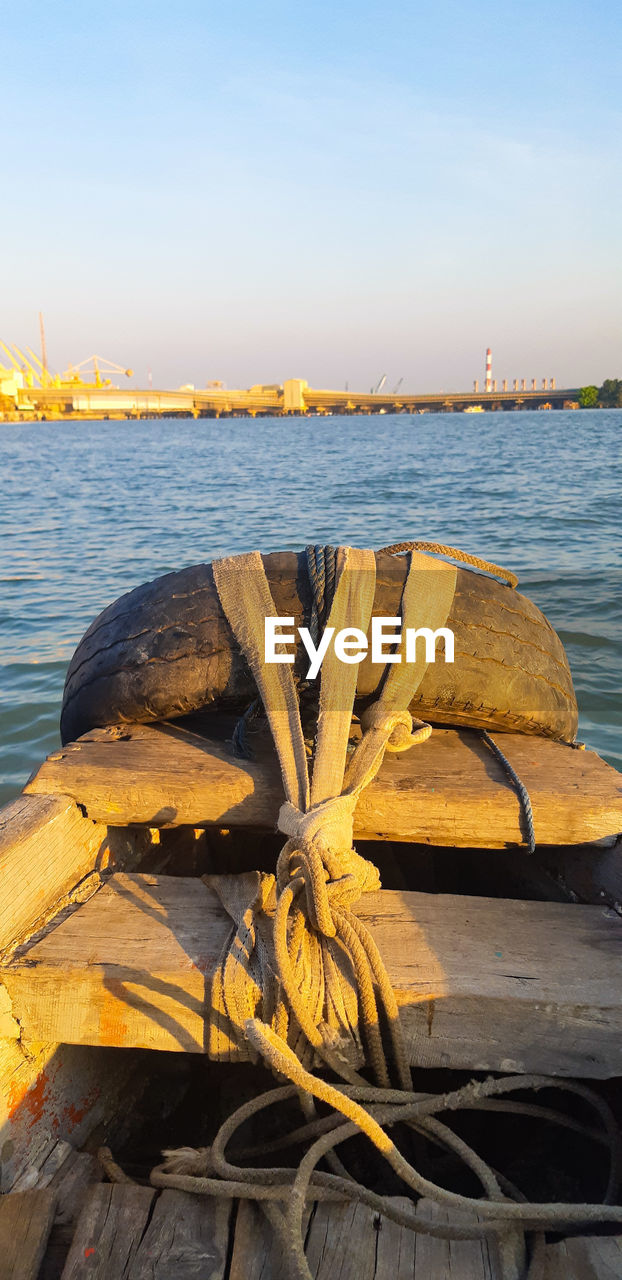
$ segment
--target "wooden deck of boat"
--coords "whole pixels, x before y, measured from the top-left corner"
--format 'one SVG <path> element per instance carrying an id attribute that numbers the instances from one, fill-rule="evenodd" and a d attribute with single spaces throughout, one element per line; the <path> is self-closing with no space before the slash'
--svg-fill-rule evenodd
<path id="1" fill-rule="evenodd" d="M 281 1254 L 261 1213 L 253 1204 L 203 1199 L 140 1185 L 103 1183 L 94 1156 L 68 1148 L 67 1135 L 77 1147 L 115 1107 L 127 1082 L 120 1066 L 145 1048 L 203 1053 L 211 975 L 229 922 L 200 874 L 213 851 L 225 861 L 214 870 L 246 871 L 235 852 L 254 827 L 256 844 L 268 838 L 282 794 L 278 766 L 268 751 L 251 761 L 235 760 L 227 745 L 192 729 L 163 725 L 99 730 L 50 757 L 0 825 L 0 949 L 2 953 L 0 1027 L 18 1102 L 7 1123 L 1 1170 L 8 1195 L 0 1197 L 0 1280 L 283 1280 Z M 622 829 L 621 777 L 591 753 L 520 735 L 499 735 L 499 741 L 532 795 L 538 850 L 531 860 L 518 851 L 525 838 L 514 788 L 476 733 L 438 729 L 425 749 L 388 759 L 356 811 L 357 838 L 388 842 L 374 848 L 396 864 L 395 888 L 367 896 L 359 908 L 386 959 L 413 1061 L 423 1066 L 609 1078 L 622 1075 L 622 858 L 610 839 Z M 362 1206 L 319 1204 L 310 1212 L 306 1248 L 313 1277 L 329 1280 L 499 1280 L 494 1242 L 447 1242 L 406 1231 Z M 548 1244 L 544 1280 L 617 1280 L 622 1274 L 622 1236 L 603 1235 Z M 430 854 L 422 845 L 437 845 L 432 859 L 439 866 L 451 846 L 451 869 L 459 883 L 421 884 L 418 871 Z M 109 1096 L 101 1100 L 81 1057 L 99 1064 L 99 1054 L 111 1055 Z M 555 901 L 518 901 L 527 862 L 530 881 Z M 24 1152 L 46 1151 L 52 1129 L 59 1141 L 43 1166 L 23 1165 Z M 473 850 L 484 870 L 476 897 L 469 879 Z M 436 1206 L 421 1201 L 419 1214 L 439 1214 Z M 34 1108 L 42 1089 L 46 1106 Z"/>
<path id="2" fill-rule="evenodd" d="M 148 1186 L 89 1182 L 85 1167 L 75 1162 L 93 1158 L 74 1155 L 49 1187 L 8 1195 L 0 1199 L 0 1280 L 287 1280 L 281 1246 L 276 1242 L 265 1217 L 254 1203 L 196 1196 L 173 1190 L 158 1192 Z M 495 1238 L 470 1241 L 447 1241 L 407 1230 L 363 1205 L 321 1203 L 312 1205 L 306 1225 L 306 1252 L 313 1280 L 501 1280 Z M 544 1280 L 618 1280 L 622 1272 L 622 1236 L 575 1237 L 545 1246 Z M 447 1213 L 429 1200 L 417 1204 L 418 1218 L 446 1223 Z"/>

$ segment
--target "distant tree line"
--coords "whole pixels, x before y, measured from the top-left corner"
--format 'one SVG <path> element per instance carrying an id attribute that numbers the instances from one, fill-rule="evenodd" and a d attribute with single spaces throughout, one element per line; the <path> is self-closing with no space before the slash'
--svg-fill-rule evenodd
<path id="1" fill-rule="evenodd" d="M 594 385 L 589 385 L 581 388 L 579 399 L 582 408 L 608 407 L 622 407 L 622 379 L 606 379 L 600 388 Z"/>

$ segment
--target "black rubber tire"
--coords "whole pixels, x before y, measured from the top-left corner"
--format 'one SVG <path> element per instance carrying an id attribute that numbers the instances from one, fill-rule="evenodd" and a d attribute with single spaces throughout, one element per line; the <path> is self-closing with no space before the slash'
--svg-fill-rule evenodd
<path id="1" fill-rule="evenodd" d="M 253 680 L 221 610 L 210 565 L 200 564 L 162 577 L 134 589 L 105 609 L 87 630 L 70 663 L 65 686 L 61 723 L 62 742 L 73 740 L 94 727 L 117 723 L 172 719 L 216 703 L 220 709 L 243 707 L 256 695 Z M 490 577 L 460 567 L 448 625 L 455 631 L 456 659 L 452 667 L 439 661 L 429 667 L 411 707 L 414 713 L 435 723 L 524 732 L 573 741 L 577 730 L 577 708 L 569 668 L 561 642 L 543 614 L 523 595 Z M 304 558 L 293 553 L 276 553 L 263 558 L 278 614 L 294 617 L 296 625 L 309 625 L 311 599 Z M 406 568 L 405 558 L 378 554 L 374 613 L 397 615 Z M 374 688 L 365 686 L 364 663 L 359 674 L 358 695 L 369 698 Z"/>

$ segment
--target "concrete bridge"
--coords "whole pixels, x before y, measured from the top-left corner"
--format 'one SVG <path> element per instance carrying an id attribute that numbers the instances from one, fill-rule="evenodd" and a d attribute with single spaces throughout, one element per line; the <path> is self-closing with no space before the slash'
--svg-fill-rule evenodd
<path id="1" fill-rule="evenodd" d="M 483 409 L 483 411 L 574 407 L 578 405 L 579 389 L 569 389 L 480 392 L 441 392 L 424 395 L 409 395 L 357 394 L 350 392 L 321 391 L 303 387 L 300 396 L 302 408 L 286 407 L 284 412 L 309 411 L 343 413 L 447 412 Z M 290 391 L 290 407 L 293 398 Z M 285 389 L 292 386 L 286 382 Z"/>
<path id="2" fill-rule="evenodd" d="M 291 379 L 278 386 L 254 386 L 247 390 L 205 389 L 184 388 L 177 391 L 116 389 L 111 387 L 26 388 L 18 390 L 13 405 L 6 403 L 0 417 L 51 418 L 135 418 L 181 416 L 199 417 L 304 415 L 444 412 L 508 410 L 578 407 L 579 389 L 553 389 L 492 392 L 437 392 L 426 395 L 393 395 L 312 389 L 303 379 Z"/>

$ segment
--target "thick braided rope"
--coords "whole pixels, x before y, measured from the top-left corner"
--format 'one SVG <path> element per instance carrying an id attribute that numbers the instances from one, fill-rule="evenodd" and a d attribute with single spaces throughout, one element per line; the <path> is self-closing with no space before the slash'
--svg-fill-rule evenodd
<path id="1" fill-rule="evenodd" d="M 379 553 L 396 554 L 417 550 L 434 554 L 443 555 L 503 579 L 513 590 L 518 584 L 518 577 L 513 573 L 495 564 L 456 548 L 434 542 L 420 541 L 404 541 L 381 548 Z"/>
<path id="2" fill-rule="evenodd" d="M 352 848 L 353 811 L 360 792 L 378 772 L 387 744 L 403 750 L 429 735 L 429 725 L 412 734 L 413 721 L 405 707 L 412 695 L 412 675 L 407 682 L 393 667 L 386 678 L 382 699 L 364 718 L 364 734 L 349 764 L 345 790 L 340 796 L 356 681 L 356 670 L 342 667 L 334 655 L 326 661 L 321 684 L 317 748 L 311 788 L 300 749 L 301 732 L 290 671 L 264 672 L 257 642 L 257 600 L 266 617 L 272 606 L 259 557 L 248 557 L 244 566 L 252 574 L 248 592 L 255 601 L 254 610 L 242 603 L 245 594 L 229 568 L 214 567 L 223 606 L 254 670 L 279 751 L 288 798 L 279 815 L 279 827 L 289 838 L 278 861 L 272 932 L 273 955 L 260 919 L 273 890 L 270 877 L 261 877 L 249 900 L 224 903 L 238 924 L 216 976 L 209 1052 L 222 1057 L 222 1023 L 228 1019 L 233 1039 L 242 1052 L 249 1053 L 243 1030 L 246 1018 L 259 1015 L 310 1064 L 314 1053 L 345 1079 L 355 1081 L 360 1027 L 366 1052 L 380 1086 L 389 1084 L 389 1068 L 381 1032 L 381 1021 L 389 1028 L 391 1052 L 402 1087 L 411 1080 L 399 1034 L 398 1010 L 386 972 L 368 932 L 347 910 L 366 890 L 379 888 L 378 871 Z M 372 553 L 346 552 L 330 621 L 336 625 L 353 620 L 368 628 L 374 596 L 375 560 Z M 454 591 L 455 571 L 428 578 L 427 590 L 440 595 L 435 579 L 442 577 L 440 621 L 444 621 Z M 212 887 L 230 898 L 231 892 L 219 877 Z M 342 952 L 349 958 L 352 977 L 343 974 Z M 404 593 L 412 609 L 413 586 L 408 581 Z M 354 568 L 345 568 L 350 555 Z M 299 796 L 309 797 L 301 807 Z"/>
<path id="3" fill-rule="evenodd" d="M 474 1210 L 487 1221 L 470 1227 L 459 1220 L 445 1229 L 449 1238 L 468 1238 L 493 1230 L 501 1235 L 504 1279 L 513 1280 L 518 1274 L 509 1228 L 534 1229 L 600 1221 L 622 1221 L 622 1208 L 610 1205 L 532 1205 L 508 1201 L 494 1172 L 464 1143 L 433 1117 L 437 1111 L 451 1110 L 522 1088 L 560 1086 L 559 1081 L 523 1077 L 472 1084 L 442 1098 L 412 1094 L 393 993 L 383 963 L 363 925 L 348 908 L 361 891 L 378 883 L 376 870 L 352 849 L 352 814 L 357 795 L 375 774 L 393 734 L 407 737 L 404 707 L 412 695 L 397 667 L 389 669 L 381 699 L 363 724 L 364 734 L 349 763 L 343 794 L 335 794 L 336 780 L 344 770 L 349 717 L 343 708 L 333 724 L 329 715 L 335 686 L 321 681 L 318 749 L 311 787 L 291 673 L 282 667 L 266 698 L 246 615 L 239 625 L 244 647 L 259 684 L 280 757 L 288 797 L 278 824 L 289 838 L 278 862 L 277 881 L 257 875 L 256 886 L 230 913 L 238 925 L 221 970 L 225 1007 L 235 1032 L 279 1074 L 289 1078 L 299 1096 L 306 1097 L 305 1115 L 314 1115 L 308 1100 L 315 1097 L 345 1118 L 318 1135 L 296 1171 L 232 1167 L 224 1156 L 225 1145 L 241 1121 L 270 1103 L 257 1098 L 223 1125 L 203 1166 L 216 1176 L 203 1177 L 198 1152 L 153 1174 L 154 1185 L 184 1185 L 182 1189 L 284 1201 L 269 1208 L 268 1216 L 284 1245 L 298 1280 L 311 1280 L 301 1233 L 305 1200 L 321 1196 L 327 1188 L 380 1209 L 386 1216 L 395 1217 L 388 1202 L 341 1175 L 319 1173 L 315 1165 L 355 1132 L 362 1132 L 414 1193 L 431 1197 L 460 1213 Z M 460 1154 L 480 1179 L 487 1200 L 472 1200 L 431 1184 L 402 1155 L 385 1129 L 400 1120 Z M 353 970 L 364 1040 L 379 1085 L 371 1087 L 362 1080 L 317 1012 L 326 1006 L 326 991 L 335 983 L 335 1005 L 345 1004 L 336 979 L 338 951 L 331 951 L 334 942 L 346 950 Z M 379 1029 L 379 1007 L 391 1027 L 392 1061 L 397 1063 L 401 1089 L 387 1089 L 389 1066 Z M 310 1047 L 346 1084 L 338 1088 L 315 1076 L 301 1061 Z M 356 584 L 346 579 L 334 621 L 347 620 Z M 266 933 L 265 914 L 272 893 L 276 904 L 270 930 Z M 255 599 L 267 604 L 263 586 L 253 583 Z M 430 1224 L 408 1219 L 407 1225 L 429 1232 Z M 609 1188 L 618 1182 L 613 1160 Z M 455 569 L 452 580 L 441 584 L 441 591 L 455 586 Z M 589 1091 L 562 1084 L 587 1098 Z M 410 572 L 402 600 L 408 601 Z M 353 699 L 355 679 L 348 688 Z"/>
<path id="4" fill-rule="evenodd" d="M 164 1153 L 165 1163 L 151 1173 L 152 1185 L 197 1193 L 282 1202 L 285 1218 L 279 1233 L 294 1264 L 293 1274 L 306 1280 L 311 1276 L 304 1254 L 302 1227 L 304 1204 L 310 1200 L 359 1201 L 408 1229 L 447 1239 L 472 1239 L 501 1232 L 513 1224 L 529 1230 L 557 1229 L 603 1221 L 622 1222 L 622 1208 L 614 1205 L 530 1204 L 516 1193 L 519 1204 L 505 1199 L 499 1185 L 511 1190 L 506 1180 L 494 1174 L 481 1158 L 434 1117 L 445 1111 L 486 1108 L 496 1099 L 499 1107 L 520 1112 L 520 1103 L 498 1101 L 507 1093 L 551 1087 L 578 1095 L 597 1111 L 604 1128 L 593 1135 L 611 1145 L 612 1174 L 619 1157 L 616 1124 L 607 1103 L 588 1088 L 573 1082 L 530 1076 L 475 1082 L 442 1096 L 369 1086 L 343 1086 L 338 1090 L 303 1071 L 299 1063 L 289 1062 L 287 1071 L 296 1077 L 295 1086 L 279 1087 L 244 1104 L 222 1125 L 211 1148 L 198 1151 L 186 1148 Z M 287 1138 L 261 1148 L 261 1153 L 308 1138 L 314 1143 L 296 1172 L 289 1167 L 249 1168 L 230 1163 L 225 1154 L 227 1145 L 244 1122 L 268 1107 L 294 1098 L 303 1083 L 336 1108 L 336 1113 L 295 1130 Z M 335 1147 L 352 1136 L 362 1115 L 366 1133 L 374 1139 L 382 1131 L 382 1141 L 374 1144 L 413 1191 L 455 1210 L 457 1217 L 447 1225 L 424 1220 L 411 1211 L 349 1179 L 318 1171 L 315 1165 Z M 400 1154 L 382 1127 L 404 1122 L 436 1143 L 457 1153 L 479 1178 L 488 1201 L 451 1193 L 423 1178 Z M 565 1126 L 568 1117 L 547 1110 L 546 1117 Z M 265 1035 L 264 1027 L 248 1028 L 252 1037 Z M 477 1214 L 479 1222 L 464 1217 L 465 1211 Z M 610 1175 L 610 1191 L 618 1189 Z M 542 1110 L 525 1106 L 524 1111 Z M 243 1153 L 248 1159 L 255 1151 Z"/>
<path id="5" fill-rule="evenodd" d="M 309 579 L 312 588 L 313 600 L 309 629 L 314 643 L 317 647 L 321 631 L 325 626 L 334 594 L 337 566 L 337 551 L 336 547 L 310 544 L 305 549 Z"/>

